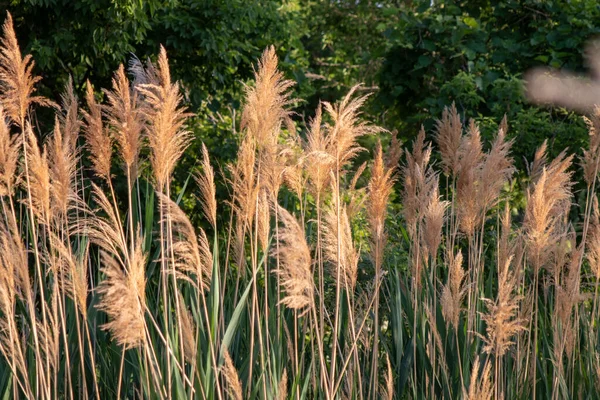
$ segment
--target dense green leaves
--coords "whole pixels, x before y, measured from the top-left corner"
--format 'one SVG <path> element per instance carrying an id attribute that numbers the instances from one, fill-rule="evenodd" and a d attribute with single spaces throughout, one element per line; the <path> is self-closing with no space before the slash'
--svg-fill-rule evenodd
<path id="1" fill-rule="evenodd" d="M 534 66 L 545 65 L 579 71 L 583 70 L 582 55 L 585 43 L 600 32 L 600 28 L 595 22 L 600 16 L 600 8 L 595 1 L 568 2 L 525 0 L 506 0 L 502 1 L 435 1 L 433 7 L 428 0 L 397 9 L 398 21 L 386 28 L 389 49 L 379 76 L 381 89 L 378 105 L 383 109 L 392 108 L 386 115 L 392 126 L 405 125 L 410 135 L 422 123 L 431 129 L 435 118 L 439 118 L 444 107 L 454 102 L 465 117 L 474 118 L 483 123 L 483 133 L 489 135 L 496 128 L 485 123 L 489 117 L 498 122 L 506 113 L 509 123 L 509 134 L 517 139 L 515 158 L 519 161 L 532 155 L 535 148 L 546 138 L 550 139 L 550 146 L 560 151 L 566 146 L 577 150 L 584 142 L 586 131 L 578 116 L 559 109 L 546 109 L 528 105 L 521 87 L 523 73 Z"/>

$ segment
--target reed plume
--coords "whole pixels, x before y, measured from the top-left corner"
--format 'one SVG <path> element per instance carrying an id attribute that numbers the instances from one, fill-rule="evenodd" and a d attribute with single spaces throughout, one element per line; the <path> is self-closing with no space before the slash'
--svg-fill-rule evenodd
<path id="1" fill-rule="evenodd" d="M 572 184 L 570 180 L 572 173 L 567 171 L 571 164 L 573 156 L 568 156 L 563 152 L 547 166 L 531 168 L 533 173 L 540 169 L 539 177 L 535 178 L 527 194 L 527 204 L 524 221 L 525 234 L 536 272 L 546 261 L 549 254 L 546 250 L 552 247 L 560 237 L 562 232 L 556 230 L 557 225 L 564 215 L 570 205 L 571 191 Z M 540 152 L 536 159 L 541 160 L 546 156 Z"/>
<path id="2" fill-rule="evenodd" d="M 278 256 L 280 268 L 275 272 L 281 276 L 281 283 L 286 292 L 286 296 L 280 302 L 293 309 L 302 310 L 312 306 L 314 303 L 314 286 L 311 261 L 310 250 L 305 238 L 304 230 L 295 218 L 286 210 L 278 205 L 279 218 L 282 224 L 278 231 L 276 239 L 280 245 L 272 249 L 274 256 Z"/>
<path id="3" fill-rule="evenodd" d="M 487 313 L 482 316 L 487 325 L 486 330 L 487 334 L 483 339 L 485 343 L 483 350 L 488 353 L 492 353 L 497 357 L 502 357 L 513 343 L 512 339 L 516 334 L 525 329 L 523 322 L 517 318 L 520 296 L 514 295 L 513 292 L 516 284 L 515 275 L 509 268 L 513 257 L 509 257 L 503 265 L 498 265 L 498 292 L 496 300 L 484 299 L 487 307 Z"/>
<path id="4" fill-rule="evenodd" d="M 477 357 L 473 365 L 469 387 L 469 391 L 464 396 L 469 400 L 491 400 L 493 397 L 493 387 L 491 381 L 491 364 L 489 361 L 484 364 L 483 370 L 481 370 L 479 355 Z"/>
<path id="5" fill-rule="evenodd" d="M 126 75 L 123 65 L 120 65 L 112 80 L 113 90 L 104 90 L 108 103 L 104 108 L 108 123 L 111 128 L 114 132 L 120 155 L 130 175 L 130 180 L 137 176 L 138 170 L 138 160 L 139 154 L 142 144 L 142 133 L 144 128 L 143 113 L 139 96 L 137 91 L 132 89 Z"/>
<path id="6" fill-rule="evenodd" d="M 368 187 L 368 192 L 369 196 L 367 210 L 371 240 L 371 257 L 375 265 L 382 266 L 384 248 L 386 240 L 385 225 L 385 221 L 387 213 L 387 207 L 390 195 L 392 192 L 395 179 L 395 168 L 385 169 L 384 160 L 381 143 L 378 143 L 375 153 L 374 162 L 371 171 L 371 177 Z"/>
<path id="7" fill-rule="evenodd" d="M 449 254 L 448 268 L 449 270 L 447 283 L 443 286 L 440 301 L 444 320 L 457 330 L 459 327 L 459 322 L 463 301 L 467 292 L 467 288 L 464 283 L 465 271 L 462 266 L 463 260 L 462 252 L 458 251 L 455 255 Z"/>
<path id="8" fill-rule="evenodd" d="M 288 398 L 288 384 L 287 369 L 286 371 L 285 368 L 278 385 L 277 396 L 277 400 L 284 400 Z"/>
<path id="9" fill-rule="evenodd" d="M 225 351 L 223 355 L 224 361 L 222 368 L 222 372 L 224 375 L 226 383 L 226 388 L 227 392 L 232 399 L 237 400 L 243 400 L 243 394 L 242 385 L 239 378 L 238 372 L 234 365 L 229 352 Z"/>
<path id="10" fill-rule="evenodd" d="M 11 14 L 7 11 L 7 17 L 2 27 L 2 38 L 0 38 L 0 101 L 10 119 L 22 129 L 25 129 L 25 121 L 28 110 L 33 103 L 42 106 L 52 105 L 53 103 L 41 96 L 33 96 L 36 90 L 35 85 L 42 79 L 32 74 L 34 63 L 31 55 L 22 56 L 15 33 Z"/>
<path id="11" fill-rule="evenodd" d="M 74 193 L 74 182 L 77 169 L 78 156 L 76 148 L 72 142 L 66 129 L 63 134 L 63 127 L 56 117 L 54 131 L 49 142 L 48 156 L 50 166 L 49 170 L 50 178 L 51 210 L 53 216 L 62 216 L 66 215 L 69 207 L 69 203 Z"/>
<path id="12" fill-rule="evenodd" d="M 442 113 L 442 118 L 436 122 L 436 139 L 439 149 L 441 157 L 443 171 L 446 176 L 456 176 L 459 170 L 460 158 L 460 148 L 462 140 L 462 131 L 463 127 L 454 102 L 449 110 L 446 106 Z"/>
<path id="13" fill-rule="evenodd" d="M 0 105 L 0 196 L 12 196 L 17 178 L 17 169 L 19 161 L 21 144 L 21 136 L 15 135 L 11 136 L 10 131 L 10 127 L 2 107 Z"/>
<path id="14" fill-rule="evenodd" d="M 274 46 L 269 46 L 264 51 L 254 74 L 255 82 L 254 86 L 246 86 L 245 91 L 246 102 L 243 109 L 241 126 L 256 143 L 258 149 L 269 148 L 276 145 L 282 122 L 291 126 L 291 113 L 285 109 L 291 102 L 289 90 L 294 85 L 293 81 L 283 79 L 283 74 L 278 69 L 278 61 Z"/>
<path id="15" fill-rule="evenodd" d="M 430 192 L 437 183 L 434 172 L 429 165 L 429 161 L 431 156 L 431 144 L 425 142 L 425 132 L 422 126 L 413 144 L 412 152 L 405 151 L 406 158 L 406 162 L 402 169 L 402 179 L 404 186 L 402 193 L 402 198 L 404 207 L 402 212 L 407 225 L 409 235 L 414 241 L 417 231 L 417 224 L 421 220 L 425 206 L 428 202 Z"/>
<path id="16" fill-rule="evenodd" d="M 150 160 L 158 188 L 162 190 L 168 183 L 177 162 L 189 144 L 191 139 L 189 132 L 183 128 L 186 120 L 191 114 L 187 113 L 185 108 L 181 106 L 183 98 L 180 92 L 178 83 L 172 83 L 168 60 L 165 48 L 161 45 L 156 68 L 154 69 L 158 79 L 157 83 L 138 84 L 136 88 L 144 97 L 146 107 L 142 107 L 142 112 L 149 124 L 146 128 L 149 145 L 151 151 Z"/>
<path id="17" fill-rule="evenodd" d="M 103 125 L 102 114 L 102 106 L 96 101 L 93 88 L 90 82 L 87 80 L 86 89 L 86 100 L 89 111 L 83 111 L 83 114 L 85 122 L 84 126 L 85 136 L 93 171 L 97 176 L 106 180 L 110 179 L 111 162 L 113 142 L 113 139 Z"/>
<path id="18" fill-rule="evenodd" d="M 204 290 L 210 286 L 213 264 L 213 257 L 208 240 L 204 230 L 200 229 L 197 236 L 196 231 L 188 217 L 178 204 L 162 193 L 156 192 L 161 202 L 161 206 L 164 220 L 169 220 L 174 233 L 171 246 L 172 253 L 168 251 L 169 256 L 164 258 L 174 257 L 173 261 L 178 277 L 189 282 L 199 290 Z M 195 275 L 195 279 L 189 278 L 189 274 Z"/>
<path id="19" fill-rule="evenodd" d="M 429 255 L 435 260 L 442 238 L 442 231 L 444 223 L 444 219 L 445 212 L 450 203 L 446 201 L 441 200 L 438 187 L 438 177 L 437 175 L 433 178 L 432 189 L 430 192 L 429 199 L 423 214 L 423 229 L 422 233 L 423 245 L 426 260 Z"/>
<path id="20" fill-rule="evenodd" d="M 584 116 L 583 118 L 588 128 L 589 140 L 589 145 L 588 149 L 584 149 L 581 159 L 581 164 L 584 179 L 588 186 L 592 186 L 599 173 L 600 153 L 600 136 L 598 133 L 598 129 L 600 126 L 600 107 L 596 106 L 593 113 L 590 118 Z"/>
<path id="21" fill-rule="evenodd" d="M 102 297 L 98 307 L 109 316 L 110 322 L 103 325 L 103 329 L 110 330 L 116 341 L 126 349 L 138 347 L 145 342 L 145 321 L 144 317 L 145 307 L 145 287 L 146 283 L 145 270 L 146 257 L 142 249 L 141 241 L 139 238 L 133 254 L 128 258 L 126 268 L 117 261 L 117 259 L 104 250 L 101 251 L 102 271 L 106 276 L 105 280 L 100 284 L 97 290 Z"/>
<path id="22" fill-rule="evenodd" d="M 314 117 L 310 122 L 305 145 L 303 163 L 307 173 L 309 186 L 310 191 L 316 196 L 320 197 L 324 190 L 328 188 L 332 170 L 335 164 L 335 157 L 330 153 L 331 141 L 331 137 L 327 135 L 322 124 L 322 106 L 320 102 Z"/>
<path id="23" fill-rule="evenodd" d="M 28 146 L 27 147 L 28 152 L 25 156 L 28 162 L 29 170 L 29 187 L 24 188 L 31 194 L 31 204 L 34 215 L 39 218 L 41 222 L 48 222 L 51 215 L 51 196 L 50 169 L 46 150 L 45 148 L 41 151 L 38 145 L 37 139 L 31 126 L 28 122 L 25 127 L 25 131 L 27 135 Z"/>
<path id="24" fill-rule="evenodd" d="M 196 341 L 197 333 L 197 329 L 195 324 L 194 319 L 191 313 L 186 307 L 181 310 L 181 325 L 183 342 L 185 357 L 188 362 L 193 365 L 198 361 L 196 360 L 198 347 Z M 183 296 L 179 295 L 179 303 L 183 305 L 185 302 Z"/>
<path id="25" fill-rule="evenodd" d="M 383 129 L 360 120 L 360 109 L 368 98 L 368 95 L 355 98 L 353 96 L 360 87 L 360 84 L 351 88 L 342 101 L 334 105 L 327 102 L 323 103 L 325 109 L 332 120 L 332 124 L 326 124 L 327 130 L 330 137 L 330 154 L 336 161 L 338 172 L 343 170 L 345 165 L 353 159 L 360 151 L 365 150 L 358 143 L 358 139 L 363 136 L 377 133 L 382 131 Z"/>
<path id="26" fill-rule="evenodd" d="M 340 211 L 339 220 L 335 207 L 329 207 L 326 211 L 324 216 L 323 233 L 323 247 L 325 258 L 331 263 L 332 267 L 331 275 L 335 280 L 339 276 L 341 281 L 336 283 L 345 288 L 348 292 L 352 293 L 356 285 L 358 269 L 359 253 L 354 246 L 350 223 L 345 206 L 340 206 Z M 338 251 L 338 242 L 340 246 Z M 337 268 L 341 274 L 338 274 Z"/>
<path id="27" fill-rule="evenodd" d="M 200 198 L 202 202 L 202 208 L 205 216 L 211 224 L 214 230 L 216 228 L 217 214 L 216 191 L 214 180 L 214 171 L 211 165 L 208 151 L 203 142 L 202 147 L 202 171 L 195 175 L 196 181 L 200 189 Z"/>

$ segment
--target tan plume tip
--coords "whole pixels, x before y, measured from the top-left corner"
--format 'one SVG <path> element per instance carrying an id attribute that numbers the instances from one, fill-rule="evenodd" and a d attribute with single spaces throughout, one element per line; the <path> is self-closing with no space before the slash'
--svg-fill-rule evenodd
<path id="1" fill-rule="evenodd" d="M 161 46 L 156 69 L 159 80 L 159 84 L 151 83 L 138 85 L 137 89 L 144 97 L 145 105 L 141 110 L 148 123 L 147 132 L 148 141 L 151 152 L 150 159 L 158 187 L 162 190 L 169 181 L 176 164 L 190 143 L 191 139 L 191 133 L 183 128 L 187 118 L 192 115 L 186 112 L 186 108 L 181 105 L 183 98 L 180 92 L 178 83 L 172 83 L 166 50 Z"/>
<path id="2" fill-rule="evenodd" d="M 46 105 L 53 105 L 53 103 L 41 96 L 33 96 L 36 90 L 35 85 L 41 78 L 33 75 L 32 72 L 34 66 L 34 62 L 31 55 L 22 56 L 19 47 L 13 25 L 13 20 L 11 14 L 7 11 L 7 17 L 2 27 L 2 38 L 0 38 L 0 102 L 4 107 L 8 116 L 16 124 L 24 128 L 26 116 L 29 108 L 31 104 Z"/>
<path id="3" fill-rule="evenodd" d="M 123 65 L 120 65 L 112 80 L 113 90 L 104 90 L 108 103 L 105 108 L 105 112 L 108 123 L 115 135 L 118 146 L 119 153 L 126 166 L 130 171 L 133 180 L 137 175 L 138 158 L 142 143 L 143 125 L 143 115 L 139 98 L 138 92 L 132 89 L 126 75 Z"/>
<path id="4" fill-rule="evenodd" d="M 334 105 L 327 102 L 323 103 L 325 109 L 334 123 L 326 125 L 331 139 L 331 147 L 330 154 L 333 155 L 340 170 L 360 152 L 364 149 L 358 145 L 358 139 L 363 136 L 384 131 L 384 129 L 360 120 L 360 110 L 368 98 L 368 95 L 355 98 L 354 95 L 361 85 L 355 85 L 340 102 Z"/>
<path id="5" fill-rule="evenodd" d="M 461 120 L 454 103 L 449 109 L 445 107 L 442 114 L 442 118 L 436 122 L 436 138 L 441 156 L 444 174 L 455 176 L 458 171 L 460 154 L 459 150 L 461 143 L 463 126 Z"/>
<path id="6" fill-rule="evenodd" d="M 438 249 L 442 239 L 442 232 L 445 212 L 450 203 L 447 201 L 442 201 L 440 197 L 437 180 L 437 175 L 435 181 L 432 192 L 431 190 L 429 201 L 425 209 L 423 218 L 424 224 L 423 238 L 426 252 L 432 257 L 436 258 Z"/>
<path id="7" fill-rule="evenodd" d="M 276 271 L 281 277 L 282 284 L 286 292 L 286 296 L 280 301 L 291 309 L 302 309 L 312 306 L 314 299 L 314 285 L 311 264 L 310 250 L 306 241 L 303 229 L 296 219 L 286 210 L 278 205 L 279 219 L 283 225 L 279 230 L 277 238 L 279 245 L 273 247 L 273 251 L 274 255 L 279 257 L 280 263 L 280 269 Z"/>
<path id="8" fill-rule="evenodd" d="M 403 153 L 402 142 L 398 139 L 396 130 L 394 130 L 391 135 L 391 142 L 387 151 L 385 155 L 384 164 L 386 170 L 391 169 L 395 170 L 399 167 L 399 163 Z"/>
<path id="9" fill-rule="evenodd" d="M 90 82 L 87 80 L 86 89 L 86 100 L 89 111 L 83 111 L 84 119 L 85 123 L 84 128 L 85 135 L 94 173 L 98 176 L 107 180 L 110 178 L 111 161 L 113 141 L 110 135 L 103 125 L 102 116 L 102 106 L 96 101 L 93 88 Z"/>
<path id="10" fill-rule="evenodd" d="M 202 208 L 206 217 L 213 227 L 213 229 L 216 229 L 216 217 L 217 213 L 216 194 L 216 189 L 214 179 L 214 171 L 210 163 L 209 153 L 203 142 L 202 145 L 202 171 L 195 175 L 196 181 L 200 189 L 200 195 L 202 203 Z"/>
<path id="11" fill-rule="evenodd" d="M 242 115 L 241 127 L 247 131 L 249 136 L 256 141 L 258 148 L 263 148 L 275 145 L 283 122 L 291 126 L 290 117 L 291 113 L 286 109 L 292 102 L 290 95 L 290 88 L 294 85 L 293 81 L 283 79 L 283 75 L 278 69 L 278 61 L 274 46 L 270 46 L 264 51 L 258 64 L 258 68 L 255 72 L 255 86 L 246 86 L 245 102 Z"/>
<path id="12" fill-rule="evenodd" d="M 592 272 L 597 279 L 600 279 L 600 212 L 597 197 L 593 195 L 593 209 L 587 241 L 588 250 L 586 253 L 590 266 Z"/>
<path id="13" fill-rule="evenodd" d="M 235 400 L 243 400 L 243 394 L 242 385 L 239 377 L 238 372 L 232 360 L 228 351 L 225 351 L 223 355 L 224 363 L 221 370 L 224 375 L 226 384 L 226 389 L 229 396 Z"/>

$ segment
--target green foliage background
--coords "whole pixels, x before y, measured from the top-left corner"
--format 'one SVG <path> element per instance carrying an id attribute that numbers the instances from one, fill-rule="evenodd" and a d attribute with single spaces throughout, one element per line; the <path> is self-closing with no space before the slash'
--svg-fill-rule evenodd
<path id="1" fill-rule="evenodd" d="M 396 129 L 405 140 L 413 137 L 422 123 L 430 134 L 443 109 L 454 101 L 464 118 L 474 118 L 480 123 L 484 136 L 491 136 L 504 114 L 508 117 L 511 137 L 516 138 L 515 161 L 524 170 L 523 158 L 531 158 L 535 148 L 548 138 L 552 156 L 566 147 L 579 152 L 588 134 L 580 117 L 563 109 L 540 107 L 527 104 L 522 87 L 522 73 L 531 67 L 543 65 L 585 73 L 586 67 L 583 55 L 586 43 L 600 33 L 600 6 L 596 0 L 558 1 L 522 0 L 416 1 L 382 0 L 272 0 L 256 1 L 234 0 L 78 0 L 0 0 L 0 10 L 8 10 L 13 14 L 20 43 L 36 59 L 36 72 L 43 77 L 43 94 L 57 100 L 70 74 L 81 94 L 87 78 L 98 88 L 110 86 L 111 75 L 119 63 L 127 63 L 134 55 L 142 59 L 156 55 L 159 44 L 166 45 L 174 75 L 183 83 L 190 109 L 198 115 L 191 129 L 206 143 L 214 157 L 221 163 L 231 160 L 236 144 L 235 136 L 244 82 L 252 77 L 252 64 L 268 44 L 275 44 L 286 76 L 297 81 L 297 96 L 308 100 L 296 106 L 298 123 L 304 123 L 320 100 L 336 100 L 358 81 L 364 83 L 364 91 L 373 92 L 366 117 L 391 130 Z M 180 167 L 178 180 L 182 183 L 195 164 L 199 148 L 192 145 Z"/>

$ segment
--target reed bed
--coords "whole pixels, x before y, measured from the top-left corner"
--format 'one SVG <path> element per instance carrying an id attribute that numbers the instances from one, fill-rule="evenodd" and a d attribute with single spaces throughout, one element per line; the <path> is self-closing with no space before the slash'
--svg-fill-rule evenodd
<path id="1" fill-rule="evenodd" d="M 192 139 L 180 85 L 170 75 L 167 53 L 161 46 L 156 61 L 118 67 L 110 88 L 98 92 L 88 83 L 84 101 L 79 101 L 70 83 L 57 104 L 37 95 L 32 58 L 21 54 L 9 14 L 3 25 L 0 46 L 0 388 L 3 398 L 328 399 L 463 398 L 468 399 L 595 398 L 600 391 L 598 284 L 600 277 L 600 214 L 596 193 L 600 152 L 600 110 L 589 117 L 590 144 L 581 161 L 566 152 L 551 160 L 542 143 L 524 179 L 513 166 L 507 120 L 500 121 L 494 140 L 485 144 L 475 122 L 462 120 L 455 106 L 448 108 L 429 135 L 422 129 L 406 150 L 391 133 L 361 119 L 360 109 L 367 99 L 356 86 L 336 104 L 322 102 L 306 127 L 293 119 L 292 83 L 280 73 L 274 48 L 266 49 L 246 90 L 236 162 L 217 169 L 205 146 L 185 185 L 172 185 L 173 171 Z M 203 207 L 204 229 L 194 225 L 179 203 L 184 193 L 195 196 Z M 389 144 L 384 152 L 380 141 L 367 164 L 356 165 L 363 137 L 376 135 Z M 584 202 L 574 205 L 573 170 L 584 169 Z M 36 125 L 35 109 L 50 106 L 56 113 L 54 127 Z M 215 181 L 229 188 L 229 201 L 217 203 Z M 510 188 L 520 185 L 525 201 L 516 201 Z"/>

